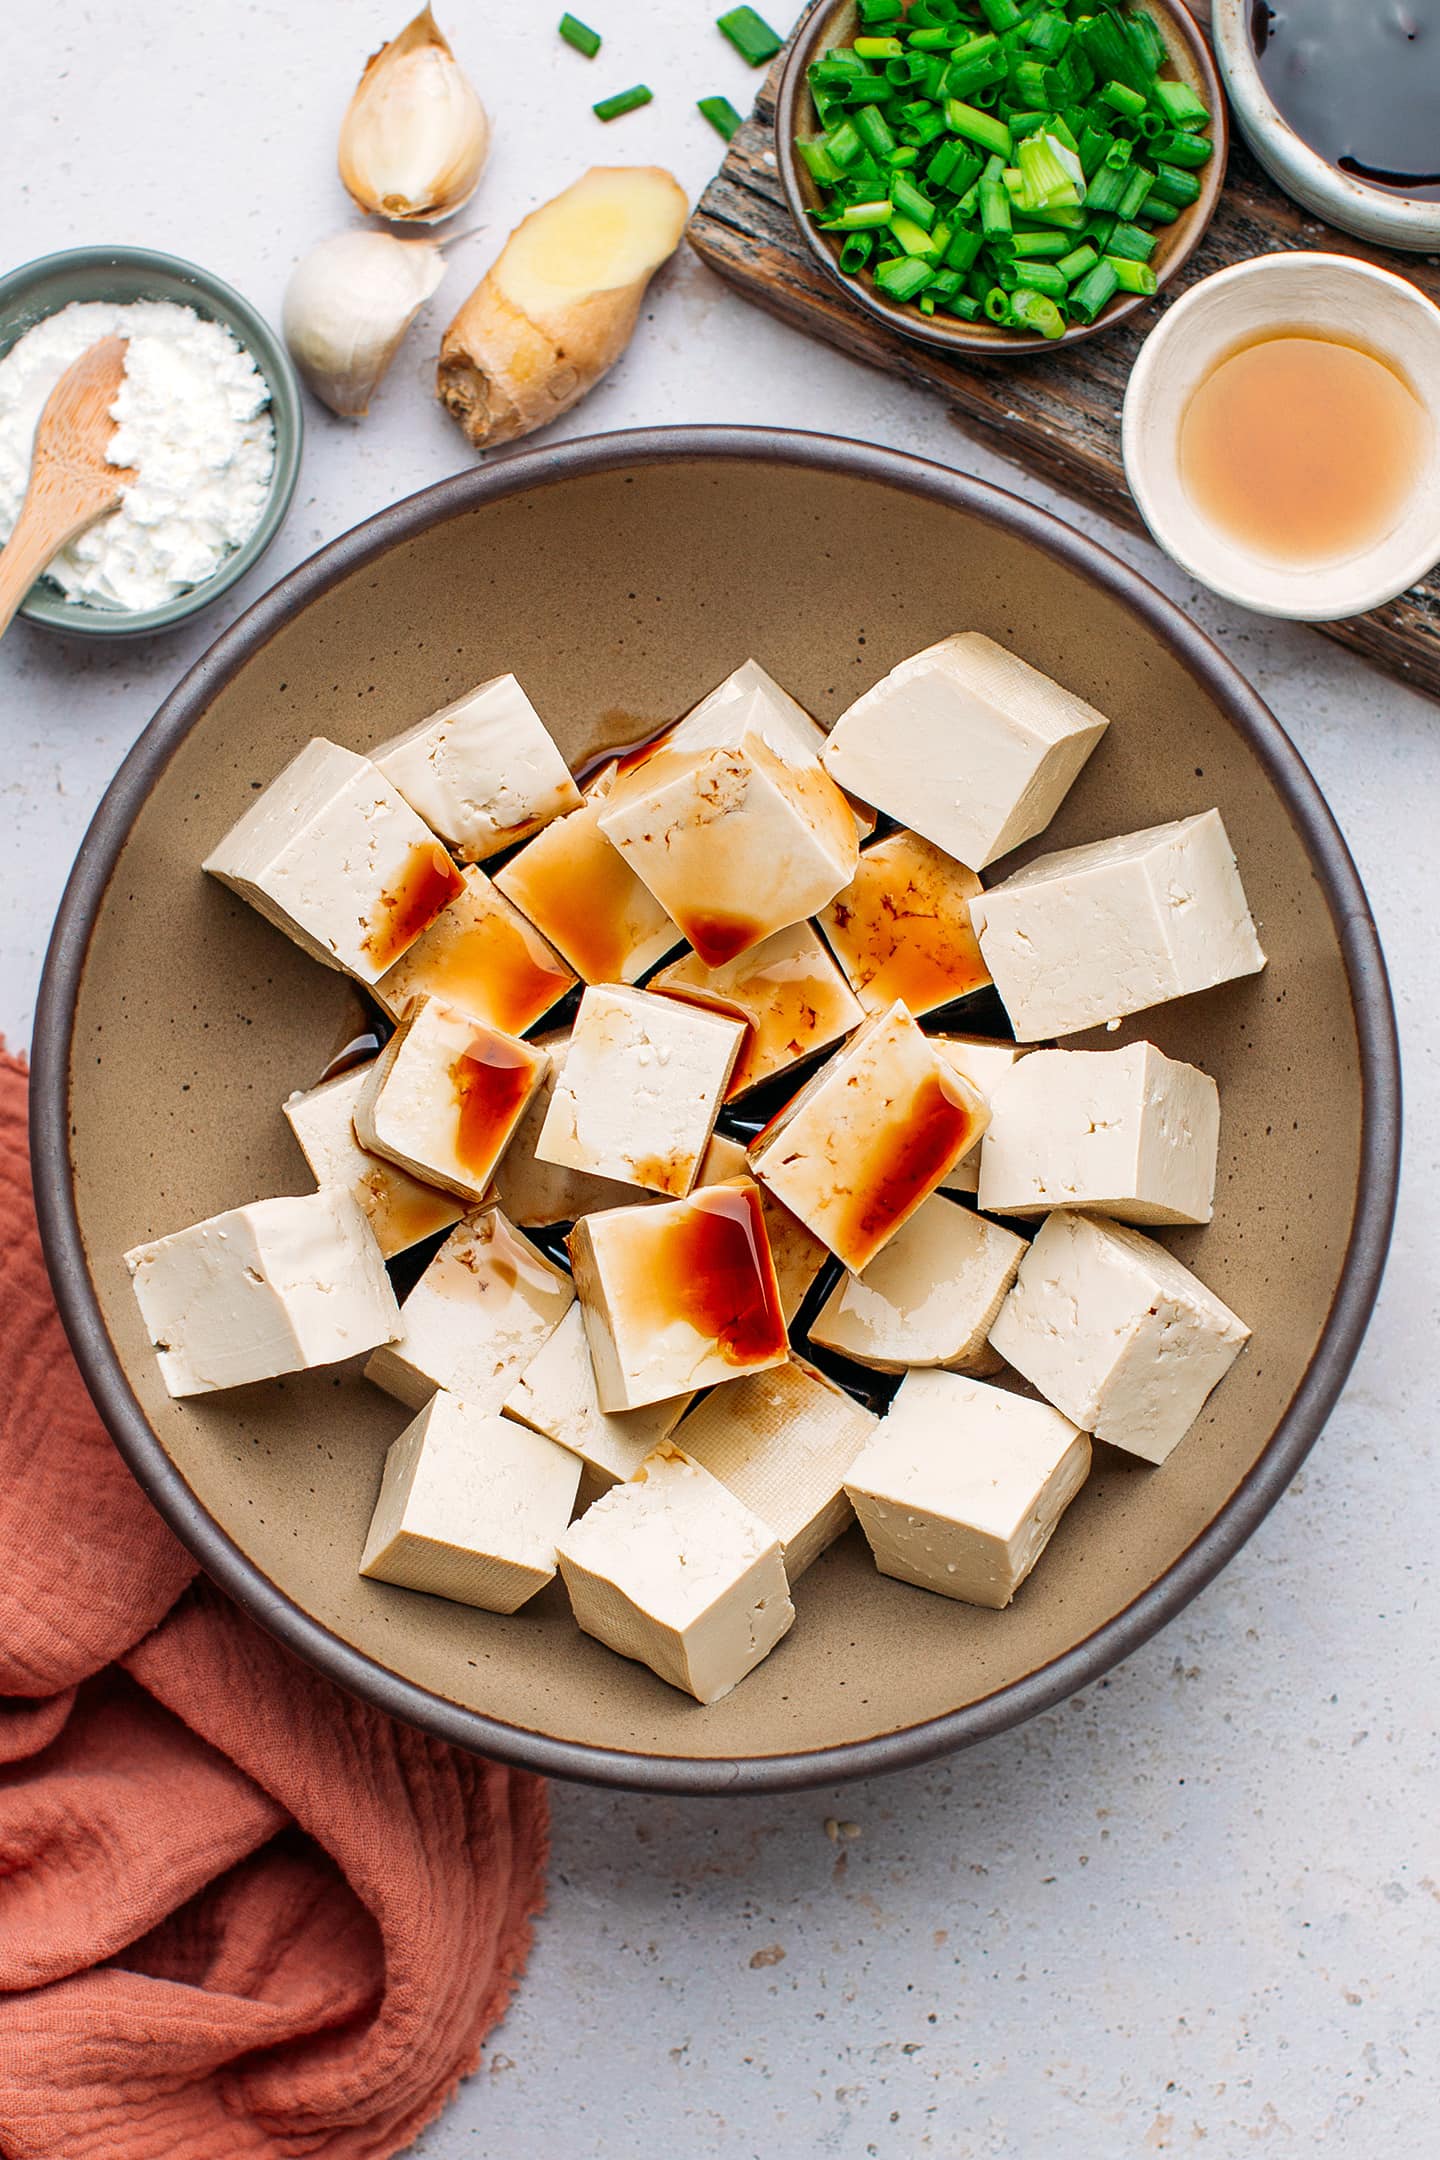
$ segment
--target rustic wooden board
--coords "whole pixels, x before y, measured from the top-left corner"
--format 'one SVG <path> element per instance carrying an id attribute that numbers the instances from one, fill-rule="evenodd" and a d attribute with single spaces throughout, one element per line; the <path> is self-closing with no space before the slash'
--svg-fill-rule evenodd
<path id="1" fill-rule="evenodd" d="M 1151 310 L 1062 356 L 958 361 L 896 335 L 858 309 L 812 260 L 798 237 L 779 183 L 772 144 L 775 90 L 782 54 L 690 221 L 688 239 L 701 258 L 755 302 L 819 338 L 941 396 L 1000 451 L 1062 488 L 1080 491 L 1127 525 L 1142 524 L 1123 477 L 1119 423 L 1126 381 L 1141 341 L 1156 318 Z M 1431 259 L 1377 250 L 1336 231 L 1288 201 L 1236 141 L 1221 205 L 1200 248 L 1165 296 L 1168 301 L 1201 276 L 1259 254 L 1298 248 L 1343 253 L 1399 270 L 1440 302 L 1440 267 Z M 1440 574 L 1434 573 L 1398 600 L 1361 618 L 1318 628 L 1430 694 L 1440 696 Z"/>

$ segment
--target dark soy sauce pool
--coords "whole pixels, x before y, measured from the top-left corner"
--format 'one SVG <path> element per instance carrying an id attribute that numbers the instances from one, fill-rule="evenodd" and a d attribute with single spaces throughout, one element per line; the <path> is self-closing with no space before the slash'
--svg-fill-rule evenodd
<path id="1" fill-rule="evenodd" d="M 1252 38 L 1265 88 L 1294 132 L 1338 169 L 1382 191 L 1440 201 L 1440 0 L 1255 0 L 1251 18 Z"/>

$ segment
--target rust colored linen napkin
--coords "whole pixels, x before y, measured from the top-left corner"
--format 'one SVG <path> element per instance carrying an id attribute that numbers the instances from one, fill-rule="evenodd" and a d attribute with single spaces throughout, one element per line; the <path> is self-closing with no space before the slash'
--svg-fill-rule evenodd
<path id="1" fill-rule="evenodd" d="M 408 2145 L 471 2069 L 523 1966 L 542 1893 L 549 1815 L 542 1781 L 456 1752 L 388 1719 L 309 1671 L 204 1582 L 130 1477 L 93 1410 L 63 1337 L 39 1249 L 26 1154 L 25 1069 L 0 1052 L 0 1918 L 0 2153 L 15 2160 L 380 2160 Z"/>

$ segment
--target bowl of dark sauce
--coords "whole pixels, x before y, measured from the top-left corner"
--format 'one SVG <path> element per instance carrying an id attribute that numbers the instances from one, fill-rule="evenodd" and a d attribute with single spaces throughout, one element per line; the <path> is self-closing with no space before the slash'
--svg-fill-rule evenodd
<path id="1" fill-rule="evenodd" d="M 1213 0 L 1212 20 L 1217 59 L 1241 131 L 1258 160 L 1285 192 L 1332 224 L 1381 245 L 1421 252 L 1440 250 L 1440 0 Z"/>

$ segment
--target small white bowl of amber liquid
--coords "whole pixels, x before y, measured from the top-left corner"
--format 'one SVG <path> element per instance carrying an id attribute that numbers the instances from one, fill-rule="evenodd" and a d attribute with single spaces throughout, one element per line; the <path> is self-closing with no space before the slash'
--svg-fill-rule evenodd
<path id="1" fill-rule="evenodd" d="M 1128 384 L 1122 428 L 1125 472 L 1136 503 L 1158 545 L 1211 590 L 1258 612 L 1295 620 L 1334 621 L 1369 612 L 1409 589 L 1440 559 L 1440 310 L 1408 280 L 1368 264 L 1335 255 L 1297 252 L 1256 258 L 1203 279 L 1172 306 L 1142 347 Z"/>

